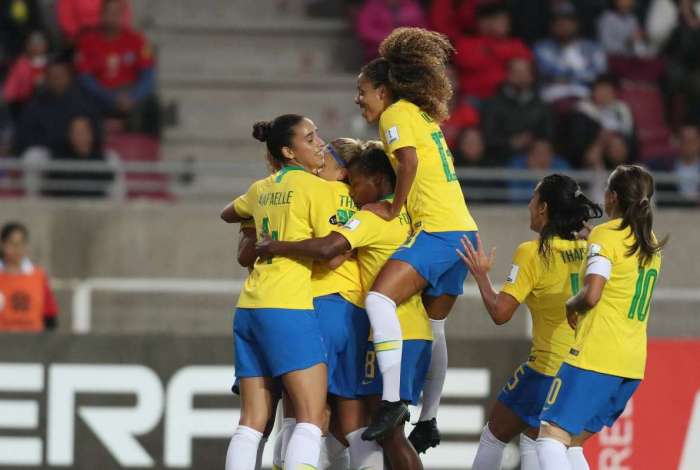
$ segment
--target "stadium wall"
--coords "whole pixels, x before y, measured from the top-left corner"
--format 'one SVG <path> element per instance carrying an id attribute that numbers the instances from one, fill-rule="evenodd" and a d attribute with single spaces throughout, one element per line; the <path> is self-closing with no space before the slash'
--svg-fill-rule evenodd
<path id="1" fill-rule="evenodd" d="M 239 227 L 221 222 L 218 214 L 223 204 L 158 204 L 143 202 L 124 204 L 88 201 L 39 201 L 4 202 L 0 207 L 0 221 L 17 220 L 26 223 L 30 230 L 32 257 L 56 279 L 82 279 L 95 277 L 148 278 L 243 279 L 247 272 L 235 263 Z M 235 305 L 237 295 L 139 294 L 100 292 L 93 297 L 94 327 L 97 332 L 161 332 L 207 334 L 230 334 L 230 313 Z M 663 270 L 657 288 L 659 293 L 666 290 L 666 296 L 657 296 L 650 320 L 650 331 L 653 336 L 677 337 L 700 336 L 700 324 L 697 320 L 700 294 L 697 290 L 700 268 L 697 251 L 697 211 L 663 210 L 656 214 L 657 235 L 671 234 L 670 244 L 665 251 Z M 499 206 L 481 205 L 472 208 L 486 246 L 497 246 L 497 258 L 492 278 L 497 283 L 507 275 L 511 256 L 518 243 L 534 236 L 528 227 L 528 212 L 524 206 Z M 488 319 L 478 298 L 462 297 L 450 319 L 449 338 L 498 337 L 523 337 L 529 328 L 526 315 L 517 315 L 506 327 L 495 327 Z M 59 299 L 62 309 L 61 329 L 66 332 L 70 328 L 71 300 L 70 291 L 59 291 Z"/>

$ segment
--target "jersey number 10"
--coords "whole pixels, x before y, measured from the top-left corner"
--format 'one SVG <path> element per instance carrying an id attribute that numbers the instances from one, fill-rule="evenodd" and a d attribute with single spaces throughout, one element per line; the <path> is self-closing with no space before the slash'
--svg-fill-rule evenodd
<path id="1" fill-rule="evenodd" d="M 652 293 L 655 286 L 658 275 L 658 271 L 653 268 L 646 270 L 642 267 L 640 267 L 635 289 L 635 293 L 632 300 L 628 315 L 628 319 L 634 319 L 636 314 L 637 319 L 643 322 L 647 317 L 650 305 Z"/>

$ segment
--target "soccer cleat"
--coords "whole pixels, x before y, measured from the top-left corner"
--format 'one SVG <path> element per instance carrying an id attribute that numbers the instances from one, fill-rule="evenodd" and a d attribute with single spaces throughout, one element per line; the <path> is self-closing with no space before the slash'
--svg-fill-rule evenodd
<path id="1" fill-rule="evenodd" d="M 381 440 L 387 436 L 393 429 L 409 420 L 410 414 L 408 407 L 402 401 L 392 402 L 382 401 L 382 405 L 372 418 L 372 422 L 362 434 L 361 438 L 366 441 Z"/>
<path id="2" fill-rule="evenodd" d="M 440 443 L 441 438 L 439 430 L 437 426 L 436 419 L 434 418 L 428 421 L 420 421 L 416 423 L 408 438 L 418 453 L 425 453 L 430 447 L 437 447 Z"/>

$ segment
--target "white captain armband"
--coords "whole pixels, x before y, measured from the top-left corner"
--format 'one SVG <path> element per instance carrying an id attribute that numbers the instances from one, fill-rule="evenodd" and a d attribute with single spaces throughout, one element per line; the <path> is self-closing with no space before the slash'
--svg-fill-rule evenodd
<path id="1" fill-rule="evenodd" d="M 593 274 L 599 275 L 603 277 L 607 280 L 609 280 L 611 275 L 612 267 L 611 261 L 603 256 L 598 255 L 596 256 L 589 256 L 587 264 L 586 275 Z"/>

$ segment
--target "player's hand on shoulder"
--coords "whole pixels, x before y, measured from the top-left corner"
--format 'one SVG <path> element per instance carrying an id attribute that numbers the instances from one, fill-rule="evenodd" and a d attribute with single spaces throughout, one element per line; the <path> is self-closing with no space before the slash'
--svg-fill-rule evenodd
<path id="1" fill-rule="evenodd" d="M 567 315 L 567 321 L 569 325 L 572 329 L 576 330 L 577 326 L 578 318 L 578 313 L 567 303 L 566 307 Z"/>
<path id="2" fill-rule="evenodd" d="M 588 222 L 584 222 L 583 224 L 583 228 L 579 231 L 575 233 L 576 239 L 581 240 L 587 240 L 590 234 L 593 229 L 593 225 Z"/>
<path id="3" fill-rule="evenodd" d="M 362 210 L 367 210 L 373 213 L 379 217 L 385 220 L 389 221 L 396 217 L 396 214 L 393 214 L 392 209 L 392 204 L 387 201 L 380 201 L 378 202 L 366 204 L 362 206 Z"/>

